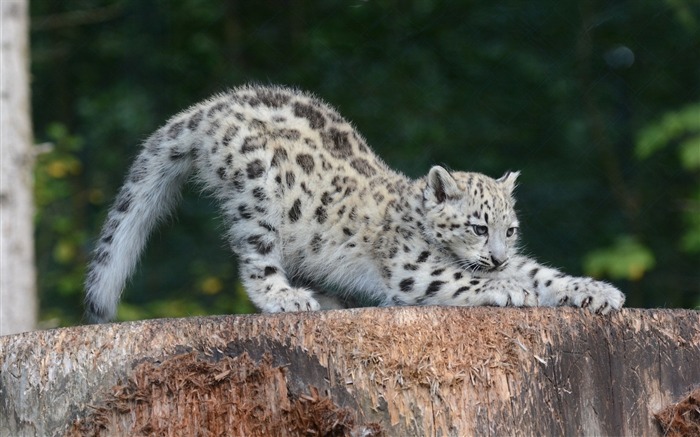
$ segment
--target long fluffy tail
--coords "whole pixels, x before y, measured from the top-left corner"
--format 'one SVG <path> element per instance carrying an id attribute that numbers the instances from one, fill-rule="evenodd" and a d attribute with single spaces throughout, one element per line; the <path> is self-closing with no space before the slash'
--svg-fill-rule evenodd
<path id="1" fill-rule="evenodd" d="M 89 321 L 96 323 L 108 322 L 114 318 L 119 299 L 126 282 L 135 268 L 149 235 L 157 223 L 170 213 L 179 200 L 182 185 L 192 169 L 192 157 L 187 142 L 181 137 L 176 139 L 162 128 L 149 138 L 131 168 L 117 198 L 111 208 L 89 265 L 85 284 L 86 292 L 85 300 L 86 316 Z"/>

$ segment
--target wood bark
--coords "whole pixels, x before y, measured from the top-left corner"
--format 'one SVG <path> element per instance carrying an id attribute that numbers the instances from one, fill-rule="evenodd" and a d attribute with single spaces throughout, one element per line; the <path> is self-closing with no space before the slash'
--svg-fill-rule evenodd
<path id="1" fill-rule="evenodd" d="M 93 435 L 305 435 L 309 430 L 328 435 L 443 435 L 663 435 L 653 415 L 700 385 L 700 312 L 687 310 L 650 310 L 628 309 L 603 317 L 573 308 L 503 308 L 397 307 L 260 315 L 168 319 L 38 331 L 0 338 L 0 435 L 24 436 Z"/>
<path id="2" fill-rule="evenodd" d="M 33 160 L 29 94 L 28 6 L 26 0 L 3 0 L 0 4 L 0 44 L 2 56 L 0 64 L 0 142 L 1 146 L 0 155 L 0 335 L 16 333 L 33 329 L 36 323 L 36 285 L 34 261 L 33 218 L 33 193 L 32 174 Z"/>

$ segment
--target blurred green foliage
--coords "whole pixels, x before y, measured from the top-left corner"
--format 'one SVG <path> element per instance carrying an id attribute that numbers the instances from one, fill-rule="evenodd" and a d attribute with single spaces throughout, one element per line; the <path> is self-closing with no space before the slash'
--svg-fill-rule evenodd
<path id="1" fill-rule="evenodd" d="M 657 151 L 673 144 L 678 144 L 680 164 L 687 170 L 700 170 L 700 102 L 683 108 L 677 111 L 672 111 L 664 115 L 662 119 L 641 130 L 638 136 L 636 148 L 636 156 L 644 160 Z"/>
<path id="2" fill-rule="evenodd" d="M 79 189 L 79 177 L 83 172 L 83 165 L 79 154 L 84 145 L 81 138 L 69 134 L 66 127 L 59 123 L 51 123 L 46 128 L 46 139 L 51 142 L 43 145 L 44 153 L 39 154 L 35 167 L 35 200 L 37 208 L 36 227 L 37 262 L 40 279 L 39 284 L 52 283 L 52 293 L 41 294 L 42 302 L 42 318 L 62 320 L 74 317 L 75 312 L 62 303 L 75 301 L 76 290 L 81 288 L 84 276 L 86 256 L 83 249 L 88 240 L 84 222 L 85 193 L 89 197 L 91 193 Z M 101 195 L 99 201 L 104 200 Z"/>
<path id="3" fill-rule="evenodd" d="M 449 2 L 439 0 L 287 2 L 89 0 L 31 1 L 34 130 L 37 143 L 52 143 L 52 150 L 42 155 L 36 169 L 37 249 L 42 317 L 48 326 L 80 323 L 84 267 L 102 221 L 140 142 L 175 112 L 214 93 L 245 82 L 280 83 L 311 90 L 335 106 L 354 123 L 388 164 L 416 178 L 436 163 L 498 176 L 510 168 L 523 170 L 518 195 L 525 252 L 575 274 L 588 273 L 612 280 L 627 293 L 629 306 L 700 306 L 700 195 L 698 137 L 698 106 L 700 91 L 700 5 L 694 0 L 620 2 L 491 1 Z M 223 228 L 214 204 L 191 187 L 174 217 L 156 232 L 119 311 L 120 319 L 253 311 L 237 278 L 235 260 L 220 237 Z"/>
<path id="4" fill-rule="evenodd" d="M 676 147 L 678 151 L 678 157 L 681 169 L 697 176 L 700 171 L 700 103 L 695 103 L 676 111 L 670 111 L 663 116 L 660 121 L 651 123 L 648 127 L 642 129 L 637 138 L 636 151 L 637 157 L 644 160 L 649 158 L 658 151 L 668 147 Z M 684 232 L 681 239 L 680 250 L 690 253 L 700 253 L 700 186 L 696 177 L 695 183 L 689 197 L 681 203 L 681 215 L 685 223 Z"/>
<path id="5" fill-rule="evenodd" d="M 594 250 L 588 253 L 584 260 L 584 269 L 586 274 L 596 277 L 608 277 L 615 280 L 625 280 L 637 281 L 641 280 L 645 272 L 653 268 L 655 264 L 655 259 L 651 250 L 643 245 L 633 237 L 626 235 L 622 235 L 614 242 L 612 246 Z"/>

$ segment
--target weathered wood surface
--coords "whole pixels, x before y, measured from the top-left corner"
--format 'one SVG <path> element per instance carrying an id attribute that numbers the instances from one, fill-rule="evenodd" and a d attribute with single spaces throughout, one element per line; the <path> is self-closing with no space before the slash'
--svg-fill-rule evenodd
<path id="1" fill-rule="evenodd" d="M 256 367 L 253 372 L 270 374 L 273 388 L 266 392 L 268 407 L 276 409 L 274 393 L 318 407 L 320 397 L 328 396 L 334 405 L 355 412 L 355 425 L 376 422 L 386 435 L 662 435 L 652 415 L 700 385 L 700 311 L 626 309 L 608 316 L 598 316 L 576 309 L 531 309 L 400 307 L 266 315 L 204 317 L 76 327 L 0 337 L 0 435 L 64 435 L 72 425 L 98 420 L 110 421 L 102 435 L 125 434 L 132 422 L 141 420 L 141 433 L 152 432 L 155 421 L 186 426 L 172 418 L 157 416 L 174 412 L 161 405 L 144 419 L 129 410 L 142 394 L 126 382 L 153 384 L 153 374 L 193 350 L 205 359 L 187 365 L 190 373 L 217 373 L 205 377 L 217 384 L 243 368 Z M 216 396 L 203 385 L 186 386 L 189 376 L 167 386 L 171 403 L 193 402 L 191 395 L 210 404 Z M 220 427 L 234 419 L 221 412 L 220 417 L 195 418 L 200 429 Z M 115 402 L 115 394 L 129 394 L 132 404 Z M 263 412 L 254 420 L 267 420 L 274 417 Z M 290 403 L 277 413 L 289 415 Z M 189 392 L 178 394 L 177 386 Z"/>

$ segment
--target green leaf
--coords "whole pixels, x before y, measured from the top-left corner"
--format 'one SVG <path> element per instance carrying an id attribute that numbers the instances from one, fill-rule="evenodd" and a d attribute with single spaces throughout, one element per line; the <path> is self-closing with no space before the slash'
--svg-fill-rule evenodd
<path id="1" fill-rule="evenodd" d="M 681 143 L 679 147 L 680 160 L 683 167 L 689 170 L 700 169 L 700 132 L 699 134 Z"/>
<path id="2" fill-rule="evenodd" d="M 686 224 L 686 230 L 683 235 L 681 241 L 681 249 L 689 253 L 696 253 L 700 252 L 700 187 L 698 187 L 691 198 L 687 199 L 682 215 Z"/>
<path id="3" fill-rule="evenodd" d="M 696 103 L 685 107 L 679 110 L 667 113 L 658 121 L 641 130 L 637 138 L 635 152 L 638 158 L 643 159 L 647 158 L 657 151 L 690 136 L 691 140 L 685 140 L 684 143 L 695 144 L 700 140 L 700 103 Z"/>
<path id="4" fill-rule="evenodd" d="M 617 239 L 613 245 L 606 248 L 598 249 L 589 253 L 584 260 L 584 271 L 589 275 L 595 277 L 609 277 L 613 279 L 625 279 L 635 281 L 641 279 L 645 272 L 654 267 L 655 263 L 653 252 L 632 236 L 622 236 Z"/>

